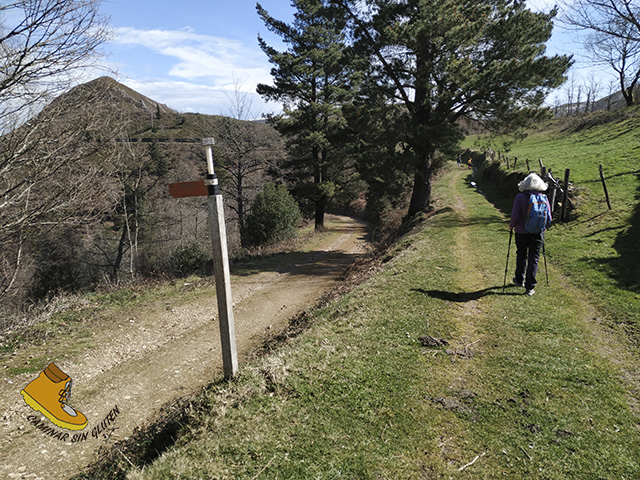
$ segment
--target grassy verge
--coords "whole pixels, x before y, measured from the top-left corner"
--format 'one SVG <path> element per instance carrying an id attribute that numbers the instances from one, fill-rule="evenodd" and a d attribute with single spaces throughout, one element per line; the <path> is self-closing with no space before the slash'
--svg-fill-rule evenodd
<path id="1" fill-rule="evenodd" d="M 630 394 L 621 378 L 634 367 L 630 354 L 598 326 L 598 315 L 583 292 L 565 284 L 562 276 L 550 265 L 551 288 L 541 285 L 535 298 L 524 297 L 520 288 L 502 286 L 508 236 L 503 217 L 464 180 L 462 170 L 452 169 L 433 190 L 440 206 L 421 231 L 409 235 L 377 275 L 312 315 L 309 329 L 279 349 L 244 366 L 240 375 L 232 382 L 215 385 L 191 402 L 175 444 L 154 462 L 129 472 L 128 478 L 459 478 L 539 478 L 552 479 L 639 478 L 640 442 L 637 435 L 638 415 L 629 405 Z M 448 342 L 445 346 L 425 347 L 421 339 L 427 336 Z"/>

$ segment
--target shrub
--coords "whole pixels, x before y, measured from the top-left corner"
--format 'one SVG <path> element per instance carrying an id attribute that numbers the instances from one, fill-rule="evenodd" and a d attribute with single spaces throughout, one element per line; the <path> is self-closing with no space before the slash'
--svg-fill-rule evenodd
<path id="1" fill-rule="evenodd" d="M 31 245 L 31 252 L 33 260 L 32 275 L 27 295 L 32 300 L 44 299 L 53 295 L 60 291 L 72 292 L 86 290 L 94 286 L 100 277 L 97 268 L 87 262 L 83 261 L 87 253 L 81 242 L 79 230 L 73 227 L 52 230 L 41 234 Z"/>
<path id="2" fill-rule="evenodd" d="M 173 275 L 182 276 L 204 271 L 206 267 L 206 263 L 210 261 L 210 255 L 203 250 L 197 243 L 191 243 L 183 246 L 179 246 L 169 258 L 167 270 Z"/>
<path id="3" fill-rule="evenodd" d="M 246 227 L 246 238 L 248 246 L 264 246 L 295 237 L 297 228 L 302 216 L 298 204 L 284 185 L 276 185 L 270 182 L 262 192 L 257 195 L 252 204 L 251 213 L 247 216 Z"/>

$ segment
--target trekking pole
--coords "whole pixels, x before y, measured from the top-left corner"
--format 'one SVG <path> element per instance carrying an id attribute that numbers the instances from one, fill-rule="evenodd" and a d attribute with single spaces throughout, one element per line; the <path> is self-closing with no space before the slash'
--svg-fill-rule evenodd
<path id="1" fill-rule="evenodd" d="M 545 242 L 543 241 L 542 247 L 544 263 L 545 265 L 546 285 L 549 286 L 549 282 L 547 264 L 546 255 Z"/>
<path id="2" fill-rule="evenodd" d="M 505 292 L 507 275 L 508 269 L 510 250 L 510 248 L 513 234 L 513 230 L 511 228 L 510 231 L 509 242 L 508 247 L 507 258 L 505 271 L 503 287 L 503 293 Z"/>

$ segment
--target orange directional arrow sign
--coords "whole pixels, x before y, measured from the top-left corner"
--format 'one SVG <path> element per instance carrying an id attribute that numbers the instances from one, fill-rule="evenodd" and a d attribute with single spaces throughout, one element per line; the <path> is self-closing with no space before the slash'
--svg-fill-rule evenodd
<path id="1" fill-rule="evenodd" d="M 208 196 L 208 188 L 205 184 L 204 180 L 197 181 L 176 183 L 169 184 L 169 191 L 170 195 L 174 198 L 182 198 L 189 197 Z"/>

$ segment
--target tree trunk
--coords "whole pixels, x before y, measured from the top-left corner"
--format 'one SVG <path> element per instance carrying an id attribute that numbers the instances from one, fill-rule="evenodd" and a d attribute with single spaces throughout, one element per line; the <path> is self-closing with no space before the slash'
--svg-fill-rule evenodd
<path id="1" fill-rule="evenodd" d="M 245 246 L 247 241 L 246 236 L 245 220 L 244 209 L 244 205 L 243 178 L 242 174 L 238 174 L 237 179 L 236 194 L 237 206 L 238 224 L 240 235 L 240 240 L 241 246 Z"/>
<path id="2" fill-rule="evenodd" d="M 411 217 L 420 212 L 426 211 L 430 204 L 432 175 L 432 153 L 428 151 L 421 155 L 422 158 L 415 175 L 412 195 L 408 213 L 408 216 Z"/>
<path id="3" fill-rule="evenodd" d="M 125 246 L 127 238 L 127 226 L 123 225 L 122 233 L 119 242 L 117 250 L 116 257 L 112 265 L 112 269 L 111 280 L 117 284 L 119 273 L 120 267 L 124 256 L 125 250 Z"/>
<path id="4" fill-rule="evenodd" d="M 324 217 L 326 202 L 323 194 L 320 193 L 320 188 L 318 188 L 316 192 L 315 209 L 315 231 L 324 228 Z M 320 153 L 318 148 L 314 147 L 312 152 L 314 165 L 314 183 L 316 187 L 320 186 L 324 180 L 323 171 L 320 162 Z"/>
<path id="5" fill-rule="evenodd" d="M 318 230 L 324 228 L 325 201 L 324 198 L 319 198 L 315 203 L 315 230 Z"/>
<path id="6" fill-rule="evenodd" d="M 633 89 L 636 82 L 632 82 L 630 86 L 625 86 L 625 77 L 623 72 L 619 72 L 621 92 L 625 100 L 627 108 L 628 107 L 632 106 L 634 102 L 633 93 Z"/>

